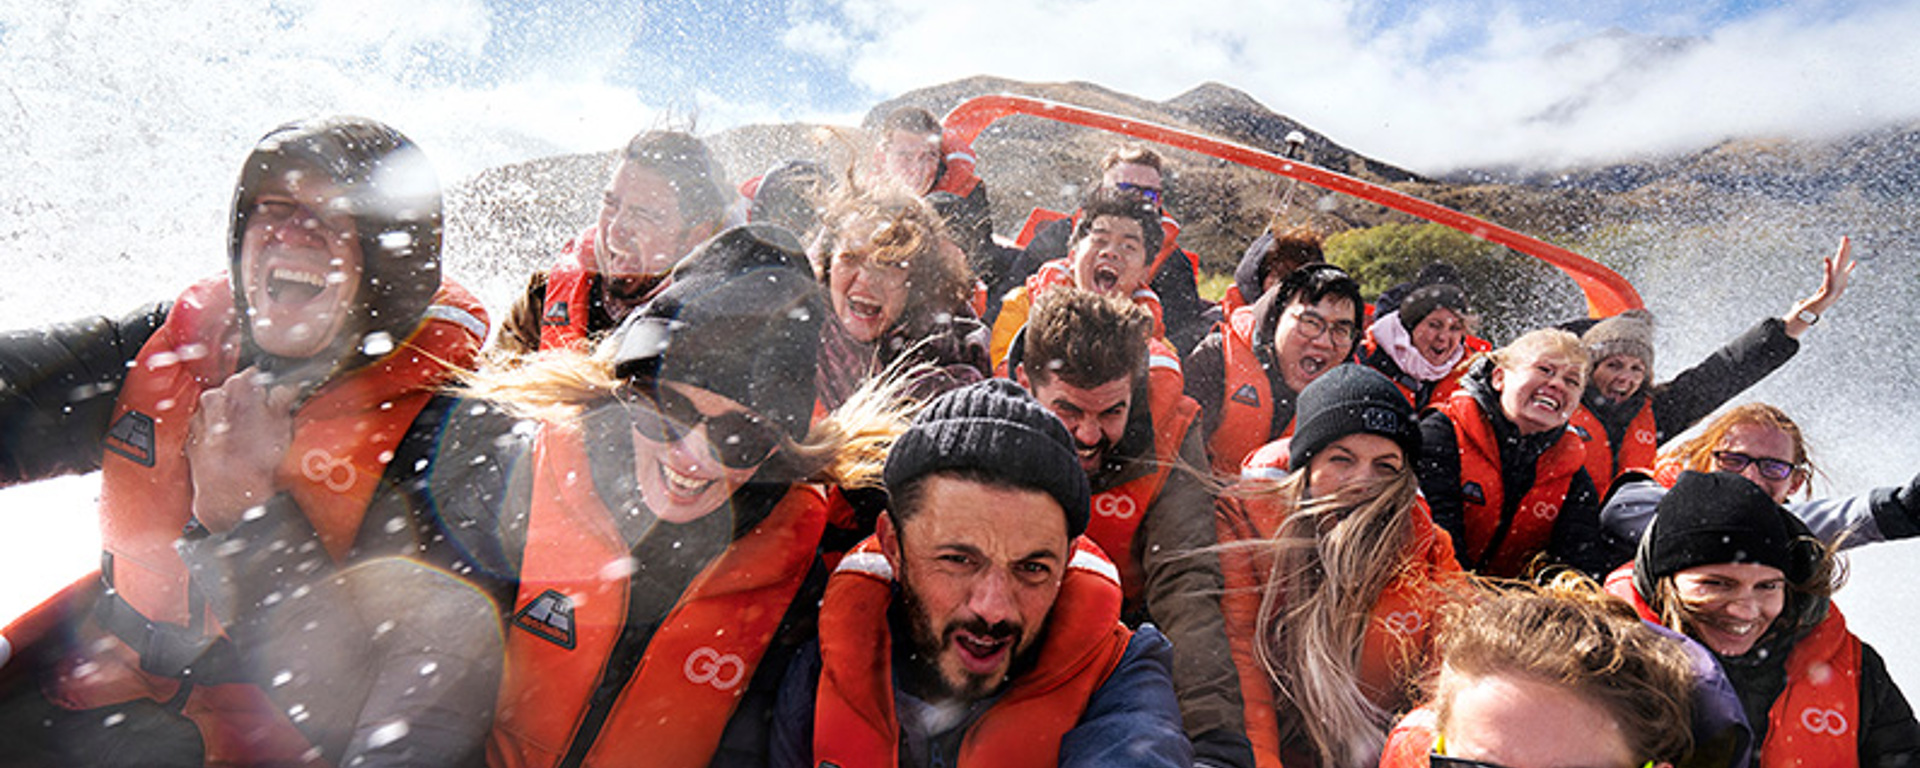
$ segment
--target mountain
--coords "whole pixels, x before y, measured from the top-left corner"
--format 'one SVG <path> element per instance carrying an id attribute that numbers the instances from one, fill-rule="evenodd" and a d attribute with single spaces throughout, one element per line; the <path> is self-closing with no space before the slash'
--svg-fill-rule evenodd
<path id="1" fill-rule="evenodd" d="M 1547 172 L 1488 167 L 1431 179 L 1354 151 L 1225 84 L 1207 83 L 1166 101 L 1150 101 L 1085 82 L 1034 83 L 979 76 L 912 91 L 872 108 L 863 122 L 868 128 L 897 107 L 918 106 L 942 115 L 966 99 L 985 94 L 1011 93 L 1058 101 L 1189 130 L 1281 153 L 1288 133 L 1298 131 L 1306 137 L 1302 159 L 1446 205 L 1549 240 L 1577 245 L 1611 229 L 1650 221 L 1711 222 L 1755 215 L 1825 220 L 1901 246 L 1920 245 L 1899 222 L 1911 221 L 1911 191 L 1920 187 L 1920 123 L 1829 139 L 1738 138 L 1682 155 Z M 455 240 L 491 266 L 522 273 L 550 260 L 557 247 L 591 221 L 613 152 L 543 159 L 487 171 L 451 189 L 449 227 Z M 1035 207 L 1068 211 L 1094 180 L 1099 158 L 1126 138 L 1025 115 L 993 123 L 975 142 L 979 167 L 989 186 L 996 232 L 1011 238 Z M 1184 223 L 1180 241 L 1212 271 L 1229 271 L 1248 242 L 1269 224 L 1283 193 L 1274 177 L 1183 150 L 1160 147 L 1170 164 L 1168 208 Z M 842 170 L 868 154 L 868 140 L 859 127 L 797 124 L 739 126 L 706 138 L 735 183 L 753 177 L 782 160 L 804 156 Z M 1349 198 L 1298 184 L 1283 215 L 1329 233 L 1412 218 Z M 1592 44 L 1635 45 L 1633 55 L 1670 55 L 1688 41 L 1602 40 Z"/>

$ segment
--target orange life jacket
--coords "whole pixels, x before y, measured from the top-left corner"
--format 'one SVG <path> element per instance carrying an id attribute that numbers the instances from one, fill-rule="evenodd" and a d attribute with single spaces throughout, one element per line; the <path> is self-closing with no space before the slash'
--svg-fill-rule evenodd
<path id="1" fill-rule="evenodd" d="M 506 668 L 488 748 L 488 765 L 517 767 L 552 766 L 568 753 L 627 620 L 631 569 L 617 567 L 632 555 L 609 510 L 592 487 L 583 436 L 577 431 L 548 424 L 536 442 L 534 484 L 524 560 L 506 645 Z M 707 766 L 726 726 L 810 566 L 825 522 L 825 494 L 811 485 L 795 486 L 765 519 L 702 570 L 650 640 L 638 667 L 615 699 L 582 765 Z"/>
<path id="2" fill-rule="evenodd" d="M 1861 642 L 1848 629 L 1839 608 L 1828 602 L 1826 618 L 1792 645 L 1785 662 L 1786 687 L 1769 709 L 1767 736 L 1758 751 L 1758 768 L 1786 768 L 1803 765 L 1857 766 L 1860 719 Z M 1604 587 L 1611 594 L 1631 602 L 1642 619 L 1660 624 L 1658 614 L 1634 586 L 1634 570 L 1631 562 L 1609 574 Z"/>
<path id="3" fill-rule="evenodd" d="M 1153 468 L 1145 474 L 1094 495 L 1091 500 L 1091 518 L 1085 535 L 1096 543 L 1118 565 L 1126 601 L 1131 605 L 1140 600 L 1144 581 L 1140 559 L 1132 549 L 1132 543 L 1142 519 L 1150 511 L 1179 459 L 1182 444 L 1199 412 L 1199 405 L 1185 394 L 1177 360 L 1169 350 L 1156 350 L 1149 371 L 1149 404 L 1153 427 L 1153 455 L 1147 458 Z M 1190 510 L 1167 510 L 1159 514 L 1188 514 Z"/>
<path id="4" fill-rule="evenodd" d="M 103 576 L 116 611 L 132 610 L 143 620 L 211 643 L 223 633 L 211 612 L 194 600 L 189 574 L 173 545 L 192 519 L 193 491 L 185 449 L 190 423 L 203 392 L 219 386 L 236 372 L 242 339 L 228 279 L 224 276 L 198 283 L 183 294 L 129 369 L 104 446 L 101 495 Z M 293 440 L 273 478 L 275 487 L 290 494 L 334 560 L 343 560 L 353 545 L 367 505 L 381 481 L 393 451 L 422 407 L 456 367 L 472 368 L 486 335 L 486 315 L 477 300 L 453 282 L 445 282 L 413 335 L 386 357 L 327 381 L 304 402 L 294 416 Z M 181 711 L 196 720 L 205 737 L 207 761 L 240 764 L 296 760 L 311 747 L 259 688 L 248 684 L 196 685 Z M 128 675 L 99 674 L 64 679 L 57 697 L 76 708 L 92 708 L 144 696 L 167 702 L 181 686 L 167 662 L 141 657 L 155 648 L 144 639 L 105 635 L 81 650 L 95 665 L 121 667 Z M 104 680 L 137 680 L 138 689 L 92 687 Z"/>
<path id="5" fill-rule="evenodd" d="M 965 199 L 982 182 L 976 171 L 976 157 L 971 144 L 952 131 L 943 131 L 939 150 L 942 156 L 939 174 L 929 192 L 947 192 Z"/>
<path id="6" fill-rule="evenodd" d="M 1412 536 L 1402 556 L 1406 566 L 1375 600 L 1360 651 L 1358 672 L 1360 688 L 1376 704 L 1390 711 L 1406 706 L 1406 695 L 1423 675 L 1438 666 L 1432 645 L 1436 637 L 1436 615 L 1465 578 L 1454 558 L 1450 538 L 1433 522 L 1425 501 L 1417 501 L 1407 513 L 1413 516 Z M 1273 683 L 1256 654 L 1255 643 L 1260 604 L 1273 566 L 1270 551 L 1264 547 L 1226 546 L 1220 556 L 1225 585 L 1221 607 L 1241 688 L 1248 737 L 1260 768 L 1280 768 L 1282 761 L 1282 745 Z M 1288 506 L 1273 492 L 1243 497 L 1228 492 L 1217 507 L 1216 528 L 1221 544 L 1270 540 L 1286 516 Z"/>
<path id="7" fill-rule="evenodd" d="M 1459 451 L 1465 536 L 1460 548 L 1461 562 L 1467 569 L 1484 576 L 1521 577 L 1534 557 L 1546 550 L 1573 477 L 1584 466 L 1584 444 L 1572 430 L 1563 430 L 1556 442 L 1537 459 L 1534 483 L 1515 504 L 1508 504 L 1502 482 L 1500 446 L 1487 416 L 1473 395 L 1460 390 L 1439 407 L 1451 418 Z"/>
<path id="8" fill-rule="evenodd" d="M 1266 443 L 1292 434 L 1292 423 L 1279 435 L 1269 434 L 1273 415 L 1273 395 L 1271 381 L 1255 350 L 1254 332 L 1258 319 L 1253 306 L 1244 306 L 1233 311 L 1221 328 L 1224 382 L 1224 393 L 1219 423 L 1209 439 L 1209 451 L 1213 470 L 1219 475 L 1230 476 L 1237 474 L 1245 457 Z"/>
<path id="9" fill-rule="evenodd" d="M 1438 741 L 1437 713 L 1428 706 L 1422 706 L 1409 711 L 1390 732 L 1378 768 L 1428 768 L 1429 757 Z"/>
<path id="10" fill-rule="evenodd" d="M 999 315 L 995 318 L 990 337 L 990 357 L 1000 376 L 1008 375 L 1004 369 L 1013 339 L 1018 331 L 1025 326 L 1034 305 L 1048 291 L 1054 288 L 1074 285 L 1068 259 L 1063 257 L 1046 262 L 1027 278 L 1023 287 L 1010 292 L 1004 299 Z M 1164 341 L 1165 333 L 1162 305 L 1156 293 L 1146 284 L 1132 292 L 1131 298 L 1138 305 L 1148 310 L 1154 319 L 1151 338 Z"/>
<path id="11" fill-rule="evenodd" d="M 1038 663 L 1016 680 L 966 732 L 960 750 L 959 766 L 1057 766 L 1061 738 L 1077 724 L 1091 697 L 1118 666 L 1132 634 L 1119 620 L 1122 593 L 1112 566 L 1086 538 L 1080 538 L 1047 621 Z M 887 619 L 894 573 L 872 538 L 848 555 L 829 579 L 820 617 L 821 668 L 813 734 L 814 765 L 896 767 L 900 738 L 891 667 L 893 637 Z"/>
<path id="12" fill-rule="evenodd" d="M 1570 428 L 1586 442 L 1586 468 L 1596 487 L 1604 491 L 1623 469 L 1653 467 L 1657 459 L 1657 432 L 1649 397 L 1629 423 L 1624 435 L 1624 445 L 1613 446 L 1603 423 L 1583 404 L 1577 408 L 1570 421 Z"/>
<path id="13" fill-rule="evenodd" d="M 567 243 L 555 264 L 548 273 L 540 324 L 540 349 L 576 348 L 584 351 L 590 342 L 591 330 L 588 326 L 592 303 L 591 291 L 597 262 L 595 240 L 597 228 L 589 227 L 584 233 Z"/>

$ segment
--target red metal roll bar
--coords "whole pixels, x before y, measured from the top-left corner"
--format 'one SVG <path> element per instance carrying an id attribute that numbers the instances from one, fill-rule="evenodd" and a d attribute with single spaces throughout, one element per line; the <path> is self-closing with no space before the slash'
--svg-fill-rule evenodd
<path id="1" fill-rule="evenodd" d="M 1108 131 L 1197 152 L 1340 192 L 1419 217 L 1545 261 L 1570 276 L 1585 294 L 1591 316 L 1604 317 L 1644 305 L 1639 295 L 1629 282 L 1607 267 L 1567 249 L 1454 210 L 1370 182 L 1237 143 L 1221 140 L 1158 124 L 1043 99 L 1007 94 L 978 96 L 956 106 L 943 120 L 947 133 L 970 144 L 988 126 L 1004 117 L 1021 114 Z"/>

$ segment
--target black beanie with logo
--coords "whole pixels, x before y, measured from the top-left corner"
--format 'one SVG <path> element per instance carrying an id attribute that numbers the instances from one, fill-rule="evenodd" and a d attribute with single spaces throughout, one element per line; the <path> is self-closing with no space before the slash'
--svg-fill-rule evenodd
<path id="1" fill-rule="evenodd" d="M 1421 438 L 1411 405 L 1405 395 L 1379 371 L 1364 365 L 1348 363 L 1336 366 L 1303 388 L 1296 401 L 1295 429 L 1289 445 L 1289 469 L 1303 469 L 1314 454 L 1340 438 L 1357 433 L 1377 434 L 1393 440 L 1401 446 L 1408 461 L 1419 454 Z"/>

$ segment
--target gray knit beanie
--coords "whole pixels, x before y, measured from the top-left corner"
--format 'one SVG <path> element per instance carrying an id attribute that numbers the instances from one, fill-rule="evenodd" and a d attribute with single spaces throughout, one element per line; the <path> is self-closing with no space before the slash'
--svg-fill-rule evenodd
<path id="1" fill-rule="evenodd" d="M 1644 309 L 1631 309 L 1598 322 L 1581 337 L 1582 344 L 1587 348 L 1592 365 L 1597 366 L 1608 358 L 1618 355 L 1627 355 L 1639 359 L 1645 366 L 1650 377 L 1654 367 L 1653 320 L 1651 313 Z"/>

